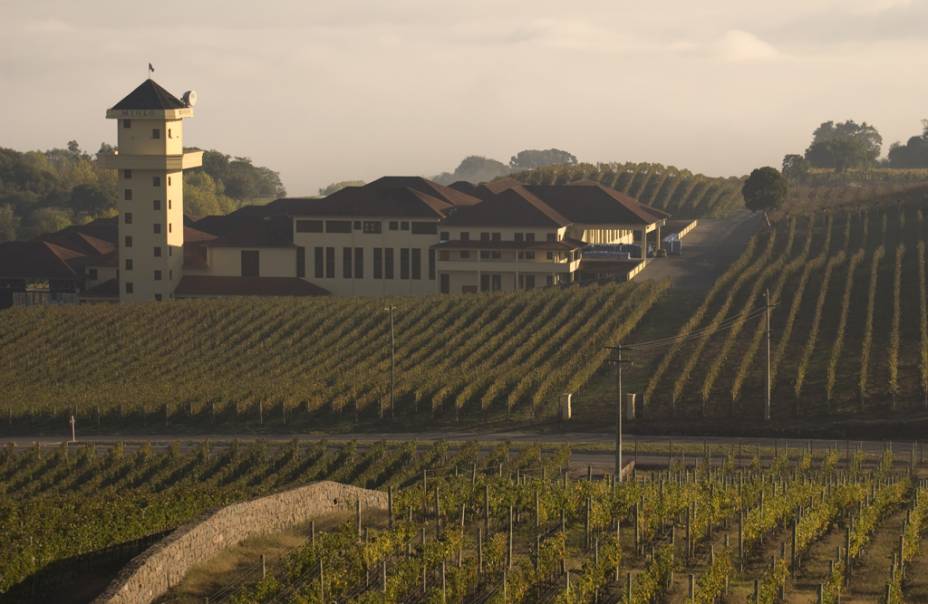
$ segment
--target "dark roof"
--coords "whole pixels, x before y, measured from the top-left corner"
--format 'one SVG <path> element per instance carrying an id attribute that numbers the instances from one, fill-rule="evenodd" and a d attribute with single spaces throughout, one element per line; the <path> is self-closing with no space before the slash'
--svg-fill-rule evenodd
<path id="1" fill-rule="evenodd" d="M 115 251 L 114 241 L 109 241 L 103 240 L 83 232 L 80 227 L 76 227 L 72 226 L 57 232 L 41 235 L 37 240 L 48 242 L 68 249 L 79 254 L 89 256 L 97 256 L 106 255 Z"/>
<path id="2" fill-rule="evenodd" d="M 582 182 L 568 185 L 529 185 L 525 187 L 572 222 L 583 224 L 617 224 L 630 225 L 639 224 L 643 225 L 655 222 L 659 219 L 646 210 L 634 199 L 622 193 L 595 183 Z"/>
<path id="3" fill-rule="evenodd" d="M 86 267 L 86 266 L 95 267 L 118 267 L 118 251 L 113 251 L 108 254 L 97 256 L 88 256 L 77 259 L 77 264 Z"/>
<path id="4" fill-rule="evenodd" d="M 45 241 L 15 241 L 0 244 L 0 278 L 11 279 L 71 280 L 76 278 L 76 274 L 69 263 L 81 257 L 79 253 Z"/>
<path id="5" fill-rule="evenodd" d="M 286 216 L 272 216 L 265 218 L 255 218 L 244 220 L 233 221 L 228 229 L 217 237 L 203 240 L 207 246 L 230 247 L 289 247 L 293 246 L 292 235 L 292 228 L 290 218 Z"/>
<path id="6" fill-rule="evenodd" d="M 442 218 L 452 206 L 448 203 L 430 195 L 409 187 L 393 188 L 374 187 L 370 185 L 362 187 L 346 187 L 324 198 L 312 198 L 277 200 L 281 202 L 287 201 L 286 207 L 287 213 L 296 216 L 328 216 L 349 218 L 374 217 L 418 218 Z M 284 204 L 275 203 L 277 208 L 281 208 Z"/>
<path id="7" fill-rule="evenodd" d="M 234 277 L 192 276 L 188 275 L 182 278 L 174 293 L 176 297 L 195 296 L 312 296 L 329 295 L 328 291 L 302 279 L 292 277 Z"/>
<path id="8" fill-rule="evenodd" d="M 489 226 L 512 227 L 553 227 L 566 226 L 570 222 L 565 217 L 522 186 L 517 186 L 495 193 L 487 188 L 481 187 L 477 191 L 482 200 L 479 204 L 458 208 L 443 223 L 451 226 Z"/>
<path id="9" fill-rule="evenodd" d="M 193 227 L 184 225 L 184 240 L 185 244 L 190 243 L 197 243 L 215 240 L 216 236 L 210 233 L 205 232 Z"/>
<path id="10" fill-rule="evenodd" d="M 462 206 L 473 205 L 479 202 L 479 199 L 457 189 L 442 185 L 422 177 L 414 176 L 384 176 L 368 184 L 363 188 L 380 189 L 386 189 L 409 188 L 441 200 L 448 204 L 455 206 Z"/>
<path id="11" fill-rule="evenodd" d="M 117 110 L 165 110 L 185 108 L 186 104 L 151 79 L 147 79 L 110 109 Z"/>
<path id="12" fill-rule="evenodd" d="M 478 185 L 475 184 L 468 181 L 461 180 L 450 184 L 449 187 L 457 191 L 476 197 L 477 193 Z"/>
<path id="13" fill-rule="evenodd" d="M 106 299 L 119 299 L 119 287 L 118 280 L 114 278 L 101 283 L 81 293 L 80 298 Z"/>

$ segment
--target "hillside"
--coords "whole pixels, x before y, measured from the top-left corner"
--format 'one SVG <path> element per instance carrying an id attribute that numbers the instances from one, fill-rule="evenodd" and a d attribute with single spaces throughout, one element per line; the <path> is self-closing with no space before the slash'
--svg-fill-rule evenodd
<path id="1" fill-rule="evenodd" d="M 613 188 L 634 197 L 642 203 L 670 213 L 676 218 L 713 217 L 727 216 L 743 206 L 740 179 L 711 177 L 670 166 L 650 163 L 630 163 L 615 163 L 581 164 L 549 166 L 516 173 L 511 176 L 527 184 L 561 184 L 584 180 L 591 180 Z"/>
<path id="2" fill-rule="evenodd" d="M 392 300 L 396 307 L 396 407 L 390 413 L 390 330 L 383 299 L 232 299 L 121 306 L 22 308 L 6 311 L 0 326 L 0 410 L 9 417 L 0 430 L 30 430 L 39 425 L 64 426 L 73 407 L 82 426 L 164 425 L 168 423 L 313 423 L 377 419 L 380 414 L 401 416 L 408 427 L 410 417 L 440 419 L 547 416 L 555 412 L 561 392 L 577 390 L 597 369 L 607 354 L 603 347 L 628 333 L 646 314 L 667 284 L 646 282 L 563 289 L 530 290 L 512 294 L 428 297 Z"/>

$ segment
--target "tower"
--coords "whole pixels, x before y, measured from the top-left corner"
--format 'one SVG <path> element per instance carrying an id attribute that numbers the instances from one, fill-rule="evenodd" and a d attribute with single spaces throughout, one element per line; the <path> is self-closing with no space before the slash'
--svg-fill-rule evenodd
<path id="1" fill-rule="evenodd" d="M 117 148 L 112 155 L 101 157 L 102 166 L 117 169 L 118 195 L 118 225 L 119 289 L 121 302 L 161 301 L 171 298 L 183 272 L 184 218 L 183 207 L 183 170 L 198 167 L 202 164 L 202 151 L 183 151 L 183 119 L 192 117 L 196 96 L 194 92 L 185 93 L 181 101 L 152 80 L 148 79 L 106 112 L 106 118 L 117 120 Z"/>

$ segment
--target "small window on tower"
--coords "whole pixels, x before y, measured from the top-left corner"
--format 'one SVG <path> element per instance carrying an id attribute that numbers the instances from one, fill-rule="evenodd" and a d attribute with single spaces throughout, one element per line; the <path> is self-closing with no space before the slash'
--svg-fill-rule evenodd
<path id="1" fill-rule="evenodd" d="M 132 170 L 130 169 L 127 169 L 123 170 L 123 178 L 126 179 L 131 179 L 132 177 Z"/>
<path id="2" fill-rule="evenodd" d="M 161 209 L 161 203 L 160 199 L 157 199 L 153 200 L 153 210 L 157 210 L 156 211 Z"/>
<path id="3" fill-rule="evenodd" d="M 152 186 L 155 187 L 160 187 L 161 183 L 160 176 L 154 176 L 152 179 Z"/>
<path id="4" fill-rule="evenodd" d="M 133 260 L 131 259 L 126 259 L 125 262 L 125 270 L 129 271 L 133 270 Z"/>
<path id="5" fill-rule="evenodd" d="M 168 227 L 168 232 L 171 233 L 172 231 L 172 223 L 169 223 Z"/>
<path id="6" fill-rule="evenodd" d="M 171 184 L 171 176 L 168 176 L 167 181 L 168 186 L 172 185 Z"/>
<path id="7" fill-rule="evenodd" d="M 160 129 L 156 128 L 152 130 L 152 138 L 155 139 L 159 139 L 161 138 L 161 134 Z"/>
<path id="8" fill-rule="evenodd" d="M 127 294 L 131 294 L 134 293 L 134 289 L 133 284 L 132 282 L 127 282 L 125 285 L 125 290 Z"/>
<path id="9" fill-rule="evenodd" d="M 168 208 L 169 210 L 172 209 L 172 200 L 169 199 L 168 202 Z"/>
<path id="10" fill-rule="evenodd" d="M 124 247 L 128 247 L 126 248 L 132 247 L 133 239 L 132 241 L 132 236 L 125 236 L 124 241 Z"/>
<path id="11" fill-rule="evenodd" d="M 123 128 L 127 128 L 125 129 L 131 128 L 132 123 L 130 119 L 123 119 L 122 122 Z"/>
<path id="12" fill-rule="evenodd" d="M 162 248 L 159 246 L 157 246 L 153 248 L 154 257 L 161 257 L 162 255 Z"/>
<path id="13" fill-rule="evenodd" d="M 160 234 L 162 231 L 162 225 L 159 223 L 154 223 L 153 226 L 153 233 L 156 234 Z"/>
<path id="14" fill-rule="evenodd" d="M 171 139 L 172 137 L 172 131 L 169 127 L 168 132 L 168 138 Z"/>
<path id="15" fill-rule="evenodd" d="M 124 199 L 127 200 L 132 200 L 133 196 L 132 191 L 132 189 L 125 189 L 124 192 Z"/>
<path id="16" fill-rule="evenodd" d="M 154 280 L 157 281 L 161 281 L 162 279 L 162 271 L 160 270 L 155 270 L 154 273 Z"/>
<path id="17" fill-rule="evenodd" d="M 169 270 L 169 280 L 173 280 L 173 270 Z"/>
<path id="18" fill-rule="evenodd" d="M 124 220 L 125 224 L 132 224 L 132 221 L 133 217 L 131 212 L 126 212 L 124 215 Z"/>

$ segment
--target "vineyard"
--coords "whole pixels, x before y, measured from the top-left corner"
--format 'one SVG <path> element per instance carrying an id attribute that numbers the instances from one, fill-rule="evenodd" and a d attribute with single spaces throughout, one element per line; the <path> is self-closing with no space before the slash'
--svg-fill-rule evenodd
<path id="1" fill-rule="evenodd" d="M 90 586 L 78 580 L 93 567 L 93 553 L 122 547 L 121 564 L 140 550 L 125 547 L 150 535 L 152 539 L 214 507 L 326 478 L 393 493 L 389 515 L 360 514 L 343 524 L 305 532 L 305 544 L 265 566 L 259 561 L 227 578 L 220 590 L 198 596 L 214 602 L 617 602 L 681 601 L 691 592 L 698 602 L 714 602 L 727 593 L 731 601 L 791 599 L 822 589 L 831 603 L 838 594 L 893 595 L 912 602 L 927 586 L 928 555 L 919 544 L 928 506 L 928 490 L 919 484 L 926 450 L 866 452 L 854 445 L 738 447 L 723 444 L 669 448 L 665 463 L 635 472 L 624 482 L 575 462 L 565 446 L 395 443 L 358 444 L 201 442 L 155 450 L 149 444 L 83 445 L 53 449 L 5 449 L 0 456 L 0 523 L 5 545 L 0 551 L 0 601 L 51 601 L 82 586 L 99 591 L 110 577 Z"/>
<path id="2" fill-rule="evenodd" d="M 669 338 L 673 345 L 633 345 L 629 354 L 648 370 L 637 370 L 639 391 L 644 393 L 644 414 L 651 417 L 763 418 L 766 365 L 764 310 L 768 290 L 771 309 L 770 367 L 772 387 L 772 418 L 781 419 L 913 412 L 928 407 L 928 320 L 926 316 L 925 242 L 928 237 L 924 196 L 917 203 L 806 214 L 782 218 L 771 231 L 758 234 L 706 295 L 689 319 L 677 329 L 677 339 Z"/>
<path id="3" fill-rule="evenodd" d="M 49 425 L 64 430 L 72 413 L 82 429 L 130 425 L 157 428 L 186 424 L 217 426 L 240 423 L 282 426 L 396 417 L 454 421 L 467 416 L 481 419 L 546 416 L 556 412 L 559 395 L 583 386 L 608 356 L 603 347 L 629 334 L 666 289 L 666 283 L 644 282 L 473 296 L 443 296 L 389 301 L 365 299 L 283 299 L 190 301 L 159 305 L 26 308 L 6 311 L 0 326 L 0 431 L 33 431 Z M 390 322 L 384 306 L 395 303 L 396 373 L 394 406 L 390 405 Z"/>
<path id="4" fill-rule="evenodd" d="M 526 184 L 540 185 L 565 184 L 582 180 L 591 180 L 625 193 L 642 203 L 670 213 L 677 218 L 714 217 L 726 216 L 743 207 L 740 179 L 710 177 L 674 167 L 653 163 L 630 163 L 614 163 L 563 165 L 545 167 L 514 174 L 513 177 Z"/>

